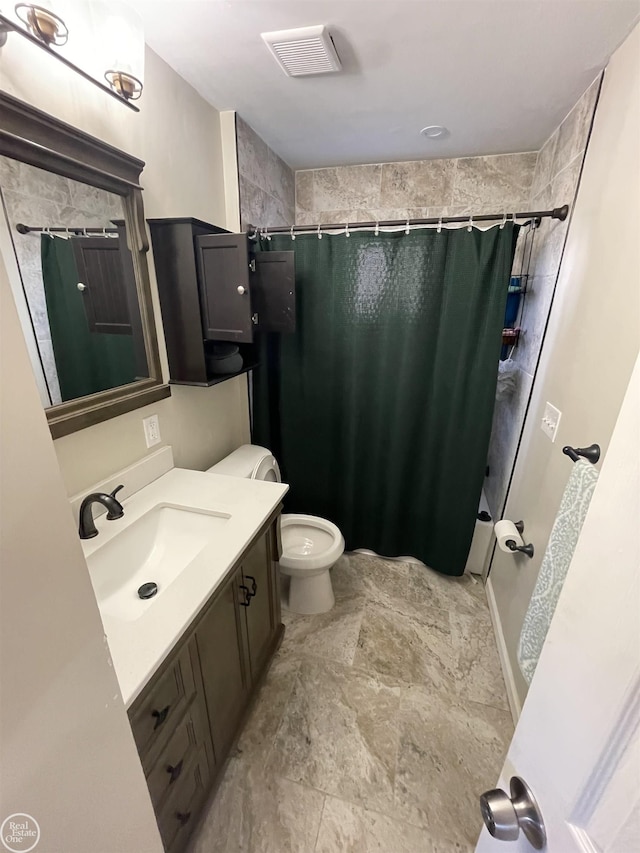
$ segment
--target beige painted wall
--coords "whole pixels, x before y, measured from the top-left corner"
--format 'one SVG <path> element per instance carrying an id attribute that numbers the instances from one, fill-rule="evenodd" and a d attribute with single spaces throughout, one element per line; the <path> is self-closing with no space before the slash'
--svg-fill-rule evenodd
<path id="1" fill-rule="evenodd" d="M 525 538 L 537 547 L 533 560 L 497 552 L 489 579 L 495 600 L 517 701 L 523 702 L 527 688 L 515 658 L 521 627 L 572 463 L 562 452 L 563 445 L 584 446 L 597 441 L 605 454 L 638 352 L 640 340 L 640 211 L 640 27 L 636 28 L 612 58 L 605 76 L 567 241 L 547 335 L 505 517 L 526 522 Z M 562 416 L 555 443 L 551 443 L 539 427 L 546 400 L 560 409 Z"/>
<path id="2" fill-rule="evenodd" d="M 141 766 L 104 638 L 103 628 L 26 349 L 4 265 L 0 262 L 0 587 L 0 678 L 3 686 L 0 695 L 0 822 L 13 813 L 26 812 L 39 823 L 42 834 L 37 853 L 108 853 L 130 850 L 142 853 L 161 853 L 162 847 Z"/>
<path id="3" fill-rule="evenodd" d="M 227 223 L 220 115 L 149 48 L 146 53 L 145 85 L 140 114 L 134 114 L 22 39 L 12 38 L 3 50 L 1 85 L 10 93 L 146 161 L 142 177 L 146 217 L 194 216 L 226 227 Z M 173 445 L 176 466 L 207 468 L 249 438 L 247 379 L 243 376 L 209 389 L 173 386 L 173 397 L 54 442 L 68 494 L 73 494 L 147 454 L 141 418 L 152 412 L 159 414 L 162 442 Z M 165 379 L 168 374 L 151 253 L 149 259 Z"/>
<path id="4" fill-rule="evenodd" d="M 208 390 L 174 386 L 172 398 L 53 442 L 46 423 L 3 264 L 0 259 L 2 401 L 0 426 L 2 526 L 0 561 L 1 602 L 0 635 L 1 716 L 0 755 L 2 770 L 0 820 L 13 812 L 29 812 L 41 825 L 42 839 L 37 849 L 43 853 L 112 853 L 117 850 L 159 853 L 162 849 L 144 777 L 108 653 L 101 623 L 67 496 L 146 455 L 141 418 L 152 411 L 159 413 L 163 442 L 173 444 L 177 465 L 198 468 L 211 464 L 248 438 L 246 380 L 241 377 Z M 12 94 L 147 161 L 143 181 L 148 217 L 191 215 L 225 226 L 226 220 L 219 114 L 152 52 L 148 51 L 142 113 L 134 114 L 67 70 L 41 50 L 12 37 L 3 50 L 0 85 Z"/>

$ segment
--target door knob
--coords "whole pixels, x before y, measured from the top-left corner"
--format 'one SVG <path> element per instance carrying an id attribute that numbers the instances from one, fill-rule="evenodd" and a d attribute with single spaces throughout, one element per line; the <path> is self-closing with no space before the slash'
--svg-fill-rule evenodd
<path id="1" fill-rule="evenodd" d="M 237 291 L 240 295 L 244 295 L 246 291 L 245 287 L 241 285 L 240 285 L 237 287 Z"/>
<path id="2" fill-rule="evenodd" d="M 480 795 L 480 806 L 484 822 L 490 834 L 498 840 L 512 841 L 517 839 L 521 829 L 527 839 L 536 850 L 543 850 L 546 844 L 546 833 L 543 819 L 535 798 L 526 783 L 519 777 L 513 776 L 510 781 L 510 796 L 500 788 L 488 791 Z"/>

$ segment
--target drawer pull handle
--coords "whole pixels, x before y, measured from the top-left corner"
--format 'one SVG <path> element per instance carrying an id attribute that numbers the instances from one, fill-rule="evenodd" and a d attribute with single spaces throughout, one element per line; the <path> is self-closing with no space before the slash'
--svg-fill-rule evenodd
<path id="1" fill-rule="evenodd" d="M 244 601 L 240 601 L 241 606 L 249 607 L 251 600 L 252 595 L 249 590 L 245 585 L 240 585 L 240 590 L 245 593 Z"/>
<path id="2" fill-rule="evenodd" d="M 176 816 L 181 825 L 181 826 L 185 826 L 189 820 L 191 816 L 191 812 L 184 813 L 180 812 L 176 812 Z"/>
<path id="3" fill-rule="evenodd" d="M 257 591 L 257 584 L 255 578 L 251 576 L 245 575 L 245 579 L 252 582 L 252 588 L 250 593 L 250 597 L 254 597 L 256 595 Z"/>
<path id="4" fill-rule="evenodd" d="M 160 711 L 156 710 L 152 710 L 152 715 L 156 720 L 154 727 L 154 731 L 161 725 L 164 723 L 168 715 L 171 706 L 167 706 Z"/>
<path id="5" fill-rule="evenodd" d="M 169 785 L 173 783 L 178 779 L 181 774 L 183 767 L 183 759 L 178 764 L 174 766 L 169 765 L 167 768 L 167 771 L 170 775 Z"/>

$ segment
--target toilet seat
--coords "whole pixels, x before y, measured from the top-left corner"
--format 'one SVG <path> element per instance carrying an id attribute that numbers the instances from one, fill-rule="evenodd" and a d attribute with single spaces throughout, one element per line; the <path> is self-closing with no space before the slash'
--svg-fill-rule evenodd
<path id="1" fill-rule="evenodd" d="M 281 519 L 281 531 L 283 552 L 280 561 L 280 566 L 287 574 L 299 576 L 328 569 L 337 561 L 344 551 L 345 545 L 344 539 L 338 527 L 328 520 L 315 516 L 300 514 L 282 514 Z"/>

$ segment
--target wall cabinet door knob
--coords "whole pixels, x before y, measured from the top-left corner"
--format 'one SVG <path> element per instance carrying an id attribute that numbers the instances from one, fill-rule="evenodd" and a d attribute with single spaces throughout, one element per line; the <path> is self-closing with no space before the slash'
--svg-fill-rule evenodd
<path id="1" fill-rule="evenodd" d="M 240 285 L 237 288 L 237 290 L 240 295 L 244 295 L 246 292 L 246 290 L 244 286 Z"/>

